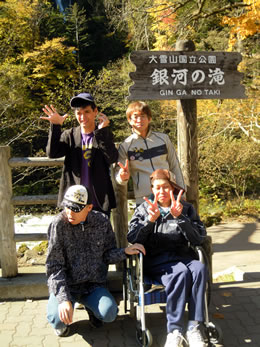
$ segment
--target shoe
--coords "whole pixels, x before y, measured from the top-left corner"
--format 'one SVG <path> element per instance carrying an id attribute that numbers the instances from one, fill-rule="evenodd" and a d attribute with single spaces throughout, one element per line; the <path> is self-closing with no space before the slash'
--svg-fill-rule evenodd
<path id="1" fill-rule="evenodd" d="M 172 331 L 174 332 L 168 333 L 166 342 L 164 346 L 165 347 L 183 347 L 183 342 L 185 341 L 186 343 L 185 339 L 179 330 L 176 329 Z"/>
<path id="2" fill-rule="evenodd" d="M 206 347 L 206 345 L 204 341 L 203 337 L 199 329 L 199 324 L 188 329 L 186 333 L 186 337 L 189 344 L 189 347 Z"/>
<path id="3" fill-rule="evenodd" d="M 83 304 L 76 302 L 74 306 L 75 309 L 84 309 L 85 308 Z"/>
<path id="4" fill-rule="evenodd" d="M 65 326 L 64 328 L 59 329 L 55 329 L 55 334 L 60 337 L 64 337 L 68 336 L 69 332 L 69 327 Z"/>
<path id="5" fill-rule="evenodd" d="M 103 321 L 102 321 L 95 317 L 95 316 L 91 310 L 87 309 L 86 308 L 87 312 L 88 312 L 90 325 L 94 328 L 99 328 L 103 326 Z"/>

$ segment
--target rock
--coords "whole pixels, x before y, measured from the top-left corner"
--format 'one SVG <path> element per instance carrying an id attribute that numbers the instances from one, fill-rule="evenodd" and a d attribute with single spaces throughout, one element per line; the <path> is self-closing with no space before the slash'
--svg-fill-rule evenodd
<path id="1" fill-rule="evenodd" d="M 17 254 L 21 257 L 23 256 L 25 252 L 29 250 L 29 248 L 24 242 L 18 249 Z"/>

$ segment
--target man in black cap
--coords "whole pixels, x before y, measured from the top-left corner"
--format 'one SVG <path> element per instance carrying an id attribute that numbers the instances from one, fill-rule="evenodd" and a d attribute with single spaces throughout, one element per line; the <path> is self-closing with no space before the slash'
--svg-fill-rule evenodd
<path id="1" fill-rule="evenodd" d="M 117 248 L 114 234 L 108 216 L 96 211 L 92 211 L 92 200 L 87 188 L 81 185 L 73 185 L 66 192 L 62 204 L 64 210 L 53 219 L 48 229 L 48 252 L 46 260 L 46 271 L 50 296 L 48 301 L 47 318 L 58 336 L 67 336 L 69 332 L 69 327 L 73 320 L 73 313 L 76 302 L 81 303 L 88 312 L 91 326 L 98 327 L 104 322 L 112 322 L 116 317 L 118 310 L 115 300 L 106 287 L 108 264 L 115 263 L 125 259 L 127 255 L 137 254 L 142 251 L 145 255 L 145 248 L 138 243 L 125 248 Z"/>
<path id="2" fill-rule="evenodd" d="M 75 113 L 79 126 L 62 132 L 61 128 L 68 115 L 61 116 L 57 111 L 53 105 L 45 105 L 43 112 L 48 115 L 40 118 L 50 121 L 50 129 L 48 142 L 46 151 L 49 158 L 56 158 L 65 157 L 60 184 L 58 199 L 58 205 L 59 207 L 65 192 L 71 185 L 82 184 L 88 188 L 92 197 L 93 209 L 103 212 L 109 215 L 112 208 L 116 206 L 114 193 L 110 176 L 109 167 L 112 163 L 117 162 L 118 156 L 118 152 L 113 141 L 113 136 L 109 126 L 109 121 L 106 115 L 99 113 L 92 95 L 88 93 L 81 93 L 71 99 L 70 104 Z M 98 119 L 98 124 L 96 124 L 96 116 Z"/>

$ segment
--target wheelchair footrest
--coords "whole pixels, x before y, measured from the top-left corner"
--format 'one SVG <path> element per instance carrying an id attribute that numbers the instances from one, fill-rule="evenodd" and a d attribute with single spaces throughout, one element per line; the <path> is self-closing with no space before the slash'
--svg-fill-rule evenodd
<path id="1" fill-rule="evenodd" d="M 153 285 L 149 290 L 144 293 L 144 305 L 149 305 L 159 303 L 165 303 L 166 301 L 166 294 L 164 288 L 164 286 L 160 285 Z M 141 304 L 141 299 L 139 295 L 138 305 L 140 306 Z"/>

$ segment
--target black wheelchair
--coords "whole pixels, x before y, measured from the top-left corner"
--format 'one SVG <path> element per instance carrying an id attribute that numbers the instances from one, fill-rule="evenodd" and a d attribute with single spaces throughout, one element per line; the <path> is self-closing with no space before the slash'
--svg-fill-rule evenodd
<path id="1" fill-rule="evenodd" d="M 144 276 L 143 269 L 143 254 L 141 253 L 137 256 L 131 256 L 126 259 L 124 268 L 123 289 L 124 305 L 125 313 L 130 313 L 130 316 L 136 318 L 136 339 L 139 346 L 146 347 L 152 346 L 153 341 L 151 332 L 146 328 L 145 311 L 145 307 L 146 305 L 166 303 L 166 296 L 163 285 L 154 282 Z M 209 316 L 208 307 L 210 302 L 212 278 L 211 269 L 208 258 L 203 247 L 197 246 L 193 248 L 199 260 L 207 266 L 209 274 L 205 294 L 205 321 L 202 325 L 203 332 L 203 336 L 205 336 L 205 342 L 208 347 L 214 347 L 216 344 L 221 343 L 222 337 L 222 332 L 219 326 L 209 321 Z"/>

